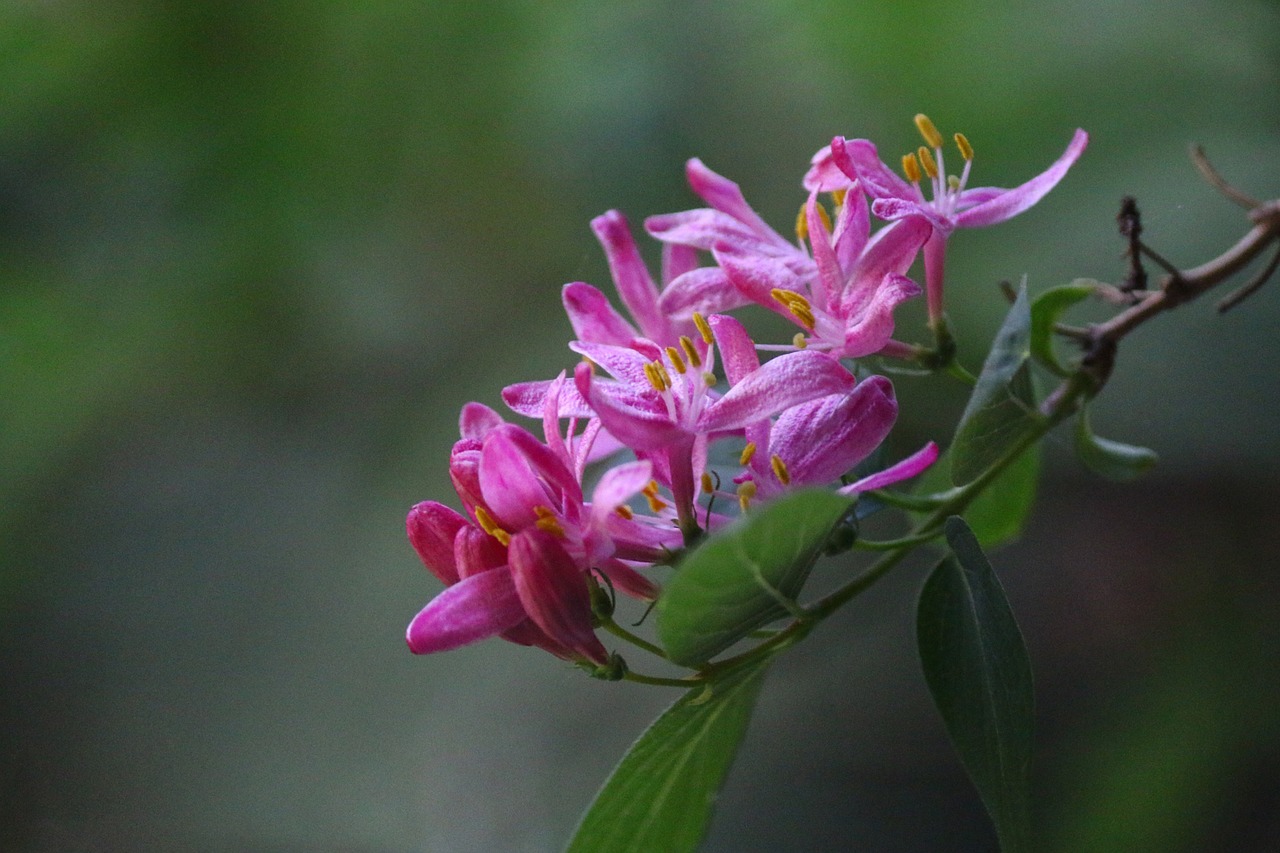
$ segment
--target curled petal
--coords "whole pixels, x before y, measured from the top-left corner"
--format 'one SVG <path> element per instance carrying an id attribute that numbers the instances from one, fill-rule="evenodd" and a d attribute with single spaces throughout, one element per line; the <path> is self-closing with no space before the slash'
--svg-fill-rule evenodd
<path id="1" fill-rule="evenodd" d="M 844 345 L 840 352 L 841 357 L 857 358 L 877 352 L 884 348 L 891 338 L 894 330 L 894 311 L 899 304 L 920 294 L 922 290 L 913 280 L 901 275 L 890 273 L 875 293 L 869 304 L 857 315 L 849 318 L 845 330 Z"/>
<path id="2" fill-rule="evenodd" d="M 698 158 L 691 158 L 686 165 L 686 173 L 691 189 L 713 208 L 724 213 L 745 224 L 762 239 L 790 247 L 747 203 L 738 184 L 708 169 Z"/>
<path id="3" fill-rule="evenodd" d="M 729 310 L 745 305 L 748 301 L 733 285 L 724 271 L 718 267 L 700 267 L 675 278 L 659 297 L 662 310 L 672 317 L 689 317 L 695 312 L 706 315 Z"/>
<path id="4" fill-rule="evenodd" d="M 725 370 L 728 383 L 731 387 L 737 385 L 749 374 L 760 366 L 759 358 L 754 343 L 743 325 L 734 318 L 726 315 L 714 315 L 708 321 L 713 331 Z"/>
<path id="5" fill-rule="evenodd" d="M 864 249 L 870 236 L 869 207 L 860 186 L 855 183 L 849 190 L 838 214 L 833 233 L 834 248 L 840 268 L 849 271 Z"/>
<path id="6" fill-rule="evenodd" d="M 433 501 L 426 501 L 413 506 L 406 517 L 406 527 L 408 538 L 426 567 L 447 586 L 459 581 L 459 572 L 454 556 L 454 541 L 460 529 L 469 526 L 469 521 L 451 508 Z"/>
<path id="7" fill-rule="evenodd" d="M 1005 191 L 985 202 L 958 213 L 955 218 L 959 227 L 978 227 L 998 223 L 1017 215 L 1035 204 L 1059 182 L 1087 147 L 1089 136 L 1084 130 L 1078 128 L 1064 153 L 1044 172 L 1018 187 Z"/>
<path id="8" fill-rule="evenodd" d="M 463 438 L 482 439 L 492 429 L 504 423 L 503 418 L 491 408 L 477 402 L 469 402 L 463 406 L 460 414 L 459 423 L 460 434 Z"/>
<path id="9" fill-rule="evenodd" d="M 937 231 L 947 236 L 955 227 L 955 221 L 938 213 L 929 205 L 909 199 L 889 198 L 876 199 L 872 204 L 872 211 L 878 218 L 890 222 L 913 217 L 921 218 L 926 221 Z"/>
<path id="10" fill-rule="evenodd" d="M 668 322 L 658 307 L 658 291 L 640 255 L 629 228 L 626 218 L 617 210 L 611 210 L 591 221 L 591 226 L 604 250 L 621 299 L 645 335 L 664 344 L 674 343 Z"/>
<path id="11" fill-rule="evenodd" d="M 831 144 L 832 158 L 837 167 L 850 178 L 859 180 L 865 191 L 875 199 L 896 198 L 907 200 L 922 200 L 918 189 L 905 181 L 887 167 L 880 159 L 875 145 L 866 139 L 847 140 L 842 137 L 836 137 Z"/>
<path id="12" fill-rule="evenodd" d="M 813 155 L 810 168 L 806 173 L 803 180 L 803 189 L 813 192 L 829 192 L 848 188 L 856 182 L 838 166 L 833 159 L 831 146 L 825 146 Z"/>
<path id="13" fill-rule="evenodd" d="M 453 555 L 460 580 L 507 565 L 506 549 L 494 537 L 478 528 L 469 524 L 458 532 L 453 543 Z"/>
<path id="14" fill-rule="evenodd" d="M 832 482 L 870 455 L 888 434 L 896 419 L 897 407 L 891 382 L 883 376 L 873 376 L 860 383 L 850 394 L 829 396 L 785 410 L 774 424 L 768 453 L 777 455 L 786 463 L 792 486 L 821 485 Z"/>
<path id="15" fill-rule="evenodd" d="M 518 624 L 526 618 L 511 572 L 503 567 L 468 577 L 449 587 L 433 599 L 409 624 L 406 634 L 409 649 L 416 654 L 425 654 L 450 650 L 496 635 Z"/>
<path id="16" fill-rule="evenodd" d="M 562 290 L 562 301 L 576 337 L 584 341 L 625 346 L 638 335 L 636 329 L 619 314 L 597 288 L 581 282 L 565 284 Z"/>
<path id="17" fill-rule="evenodd" d="M 502 396 L 504 403 L 516 413 L 530 417 L 539 418 L 543 417 L 549 392 L 554 382 L 549 380 L 511 384 L 503 389 Z M 589 404 L 570 384 L 561 389 L 558 400 L 559 418 L 589 418 L 593 414 Z"/>
<path id="18" fill-rule="evenodd" d="M 553 535 L 535 527 L 514 535 L 508 550 L 512 577 L 519 600 L 532 621 L 553 639 L 593 662 L 604 664 L 608 654 L 594 633 L 589 591 L 583 573 Z"/>
<path id="19" fill-rule="evenodd" d="M 872 237 L 850 271 L 850 283 L 841 297 L 840 313 L 845 316 L 853 315 L 863 310 L 883 284 L 886 276 L 891 274 L 904 275 L 911 266 L 919 252 L 933 232 L 928 223 L 918 218 L 910 218 L 887 224 Z"/>
<path id="20" fill-rule="evenodd" d="M 881 488 L 915 476 L 927 469 L 938 457 L 938 446 L 930 441 L 924 448 L 892 466 L 838 490 L 841 495 L 850 495 Z"/>
<path id="21" fill-rule="evenodd" d="M 746 376 L 720 399 L 706 409 L 698 421 L 698 432 L 703 433 L 741 428 L 790 407 L 815 398 L 849 391 L 855 383 L 854 376 L 836 360 L 820 352 L 803 351 L 785 354 L 770 361 Z"/>
<path id="22" fill-rule="evenodd" d="M 669 245 L 679 245 L 695 249 L 710 250 L 717 242 L 725 242 L 749 250 L 758 249 L 762 244 L 761 238 L 743 223 L 720 211 L 704 208 L 652 216 L 645 219 L 645 228 L 651 236 Z"/>

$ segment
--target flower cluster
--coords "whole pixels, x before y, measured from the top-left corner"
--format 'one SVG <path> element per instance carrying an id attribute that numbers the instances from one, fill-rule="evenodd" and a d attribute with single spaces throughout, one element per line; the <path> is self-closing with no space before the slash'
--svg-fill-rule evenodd
<path id="1" fill-rule="evenodd" d="M 570 374 L 508 386 L 501 395 L 513 413 L 541 420 L 541 438 L 477 402 L 464 407 L 449 469 L 463 512 L 431 500 L 413 507 L 407 519 L 408 537 L 427 567 L 447 586 L 408 625 L 407 642 L 414 653 L 445 651 L 494 635 L 578 662 L 604 667 L 610 657 L 595 632 L 603 604 L 602 585 L 651 602 L 659 590 L 643 569 L 673 563 L 681 550 L 762 502 L 795 488 L 834 485 L 849 497 L 917 475 L 938 456 L 933 443 L 889 467 L 845 485 L 842 478 L 877 449 L 897 419 L 892 382 L 851 361 L 867 356 L 900 357 L 919 351 L 893 339 L 895 308 L 922 291 L 907 273 L 923 254 L 930 319 L 941 318 L 943 258 L 952 229 L 1000 222 L 1031 206 L 1060 180 L 1088 142 L 1082 130 L 1048 171 L 1015 189 L 967 188 L 974 150 L 962 134 L 954 139 L 965 166 L 959 177 L 945 173 L 941 135 L 924 115 L 915 122 L 927 144 L 903 159 L 904 181 L 883 165 L 869 140 L 837 138 L 815 155 L 803 183 L 809 194 L 797 219 L 794 243 L 773 230 L 747 203 L 737 185 L 693 159 L 686 165 L 690 187 L 708 206 L 646 219 L 645 230 L 662 244 L 662 287 L 653 280 L 623 215 L 612 210 L 591 222 L 630 320 L 598 289 L 580 281 L 563 286 L 562 301 L 575 335 L 568 348 L 582 358 Z M 754 304 L 769 309 L 799 327 L 789 342 L 758 344 L 730 311 Z M 584 483 L 595 462 L 605 465 L 588 494 Z M 928 179 L 932 201 L 919 187 Z"/>

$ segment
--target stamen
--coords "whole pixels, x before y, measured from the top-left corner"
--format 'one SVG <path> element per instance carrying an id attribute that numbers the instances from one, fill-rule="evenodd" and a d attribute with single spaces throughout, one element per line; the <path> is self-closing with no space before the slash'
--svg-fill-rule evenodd
<path id="1" fill-rule="evenodd" d="M 795 231 L 798 242 L 803 243 L 808 239 L 808 227 L 805 206 L 801 205 L 796 218 L 795 227 Z"/>
<path id="2" fill-rule="evenodd" d="M 710 474 L 704 471 L 701 475 L 700 481 L 703 493 L 710 494 L 714 492 L 714 483 Z"/>
<path id="3" fill-rule="evenodd" d="M 698 368 L 702 366 L 702 361 L 691 339 L 687 336 L 681 336 L 679 340 L 680 346 L 683 351 L 688 361 L 694 368 Z"/>
<path id="4" fill-rule="evenodd" d="M 659 372 L 655 363 L 646 363 L 643 368 L 644 372 L 652 387 L 657 391 L 662 392 L 668 387 L 664 385 L 662 374 Z"/>
<path id="5" fill-rule="evenodd" d="M 559 538 L 565 538 L 565 530 L 556 518 L 549 516 L 538 518 L 535 524 L 536 527 Z"/>
<path id="6" fill-rule="evenodd" d="M 686 373 L 687 368 L 679 350 L 673 346 L 667 346 L 665 351 L 673 366 L 678 373 L 682 375 Z"/>
<path id="7" fill-rule="evenodd" d="M 793 345 L 798 351 L 807 348 L 807 337 L 802 333 L 796 333 L 793 339 Z"/>
<path id="8" fill-rule="evenodd" d="M 752 442 L 748 442 L 744 448 L 740 455 L 740 465 L 746 466 L 755 454 L 757 447 L 756 443 Z"/>
<path id="9" fill-rule="evenodd" d="M 482 506 L 475 506 L 475 517 L 477 522 L 485 533 L 492 536 L 496 539 L 504 546 L 509 546 L 511 539 L 510 534 L 499 526 L 489 513 Z"/>
<path id="10" fill-rule="evenodd" d="M 634 516 L 634 514 L 630 507 L 624 504 L 617 507 L 615 511 L 619 516 L 630 521 Z"/>
<path id="11" fill-rule="evenodd" d="M 714 337 L 711 329 L 705 318 L 699 312 L 694 312 L 692 318 L 705 344 L 710 345 L 714 343 Z"/>
<path id="12" fill-rule="evenodd" d="M 824 207 L 819 204 L 815 204 L 815 208 L 818 216 L 828 234 L 832 232 L 833 228 L 831 220 L 828 213 Z"/>
<path id="13" fill-rule="evenodd" d="M 653 362 L 655 372 L 661 379 L 665 389 L 671 389 L 673 385 L 670 375 L 665 366 L 660 360 Z"/>
<path id="14" fill-rule="evenodd" d="M 848 192 L 846 189 L 838 189 L 830 192 L 834 203 L 837 207 L 843 206 Z"/>
<path id="15" fill-rule="evenodd" d="M 919 163 L 914 153 L 909 153 L 902 156 L 902 169 L 909 182 L 913 183 L 918 183 L 921 178 L 921 172 Z"/>
<path id="16" fill-rule="evenodd" d="M 770 460 L 771 467 L 776 477 L 784 486 L 790 485 L 791 479 L 788 469 L 784 461 L 776 454 L 773 454 Z"/>
<path id="17" fill-rule="evenodd" d="M 932 148 L 938 148 L 942 146 L 943 142 L 943 138 L 933 123 L 924 113 L 915 115 L 914 120 L 917 128 L 928 145 Z"/>
<path id="18" fill-rule="evenodd" d="M 965 161 L 972 161 L 974 154 L 973 149 L 966 136 L 961 133 L 956 133 L 954 136 L 955 143 Z"/>
<path id="19" fill-rule="evenodd" d="M 739 485 L 737 492 L 740 508 L 745 512 L 748 508 L 751 499 L 754 498 L 757 492 L 757 485 L 752 481 L 746 481 Z"/>
<path id="20" fill-rule="evenodd" d="M 922 146 L 918 149 L 917 153 L 923 168 L 925 172 L 931 180 L 937 178 L 938 174 L 938 170 L 933 156 L 928 149 Z"/>

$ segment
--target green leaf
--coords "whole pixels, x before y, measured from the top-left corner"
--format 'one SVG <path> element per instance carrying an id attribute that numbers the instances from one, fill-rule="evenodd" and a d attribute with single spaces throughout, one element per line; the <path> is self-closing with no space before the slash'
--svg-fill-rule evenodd
<path id="1" fill-rule="evenodd" d="M 1078 279 L 1068 284 L 1052 288 L 1039 295 L 1031 305 L 1030 352 L 1035 359 L 1058 375 L 1065 376 L 1070 374 L 1071 368 L 1062 364 L 1058 359 L 1053 348 L 1054 333 L 1053 328 L 1065 310 L 1095 293 L 1099 286 L 1099 282 L 1089 279 Z"/>
<path id="2" fill-rule="evenodd" d="M 1087 408 L 1082 407 L 1077 422 L 1075 442 L 1078 455 L 1087 467 L 1097 474 L 1108 479 L 1126 481 L 1138 478 L 1158 462 L 1158 454 L 1150 449 L 1126 444 L 1098 437 L 1092 431 Z"/>
<path id="3" fill-rule="evenodd" d="M 853 505 L 849 499 L 830 492 L 813 490 L 796 492 L 750 512 L 729 527 L 709 538 L 682 560 L 671 580 L 667 583 L 656 606 L 658 636 L 673 661 L 686 666 L 698 666 L 763 625 L 789 615 L 811 569 L 835 529 L 848 523 Z"/>
<path id="4" fill-rule="evenodd" d="M 1020 535 L 1030 514 L 1038 488 L 1041 454 L 1039 446 L 1032 446 L 1025 450 L 984 488 L 964 511 L 964 516 L 983 548 L 991 548 L 1009 541 Z M 923 496 L 943 492 L 951 488 L 949 459 L 945 455 L 919 477 L 912 493 Z M 927 511 L 918 511 L 922 516 Z"/>
<path id="5" fill-rule="evenodd" d="M 695 851 L 705 834 L 717 795 L 743 737 L 768 665 L 759 662 L 729 673 L 706 688 L 690 690 L 650 726 L 618 764 L 581 821 L 568 848 L 569 853 L 595 853 L 599 851 Z"/>
<path id="6" fill-rule="evenodd" d="M 954 516 L 946 520 L 945 533 L 954 555 L 943 560 L 928 577 L 918 602 L 917 637 L 925 677 L 951 739 L 995 824 L 1003 849 L 1009 852 L 1030 850 L 1029 785 L 1033 721 L 1033 692 L 1031 667 L 1024 643 L 1000 583 L 972 532 L 961 518 Z"/>
<path id="7" fill-rule="evenodd" d="M 1036 411 L 1028 366 L 1030 313 L 1024 284 L 998 333 L 958 426 L 951 447 L 951 475 L 955 485 L 964 485 L 975 480 L 1009 449 L 1037 427 L 1040 417 Z"/>

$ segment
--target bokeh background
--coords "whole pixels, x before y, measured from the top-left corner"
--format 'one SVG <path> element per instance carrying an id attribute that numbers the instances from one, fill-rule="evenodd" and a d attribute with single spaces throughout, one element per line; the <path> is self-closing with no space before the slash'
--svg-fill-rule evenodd
<path id="1" fill-rule="evenodd" d="M 976 184 L 1016 185 L 1057 157 L 1077 125 L 1092 132 L 1090 149 L 1056 193 L 1018 220 L 953 241 L 950 298 L 966 361 L 975 366 L 1003 311 L 995 282 L 1027 275 L 1032 291 L 1082 276 L 1117 281 L 1122 267 L 1113 217 L 1122 193 L 1138 197 L 1151 243 L 1180 265 L 1195 265 L 1229 246 L 1246 227 L 1242 214 L 1197 178 L 1185 150 L 1202 142 L 1224 174 L 1259 198 L 1280 196 L 1280 7 L 1264 0 L 1063 1 L 1002 4 L 827 2 L 361 2 L 186 3 L 17 0 L 0 5 L 0 849 L 43 851 L 537 851 L 558 849 L 616 758 L 672 696 L 662 690 L 594 682 L 545 654 L 497 642 L 422 660 L 404 650 L 403 625 L 438 588 L 404 540 L 402 515 L 414 501 L 452 496 L 444 470 L 460 404 L 572 364 L 557 289 L 568 280 L 610 284 L 587 220 L 614 206 L 633 218 L 693 206 L 681 166 L 692 155 L 739 181 L 756 208 L 785 232 L 803 198 L 798 182 L 810 155 L 834 134 L 873 137 L 889 153 L 918 145 L 910 117 L 920 110 L 974 141 Z M 1222 318 L 1206 299 L 1148 326 L 1123 345 L 1119 370 L 1093 418 L 1100 433 L 1160 449 L 1162 465 L 1138 485 L 1100 483 L 1071 459 L 1067 435 L 1050 441 L 1047 483 L 1027 536 L 995 555 L 1038 668 L 1040 849 L 1053 852 L 1280 849 L 1280 592 L 1276 540 L 1280 475 L 1275 371 L 1280 294 L 1273 286 Z M 710 850 L 990 851 L 995 839 L 933 712 L 912 649 L 912 608 L 923 565 L 893 577 L 775 666 L 708 841 Z M 901 449 L 945 434 L 961 403 L 944 384 L 901 379 Z M 902 337 L 924 337 L 918 309 L 901 319 Z"/>

